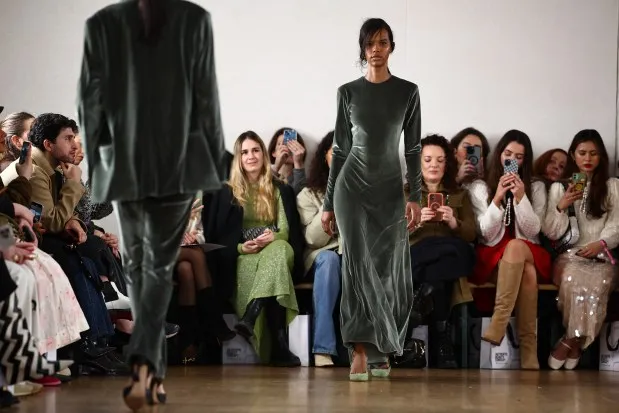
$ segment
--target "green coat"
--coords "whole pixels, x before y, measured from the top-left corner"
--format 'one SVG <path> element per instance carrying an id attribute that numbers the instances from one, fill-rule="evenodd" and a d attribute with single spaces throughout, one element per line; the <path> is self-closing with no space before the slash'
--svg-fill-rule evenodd
<path id="1" fill-rule="evenodd" d="M 92 199 L 96 202 L 111 200 L 131 201 L 177 194 L 216 190 L 221 187 L 225 170 L 225 151 L 215 70 L 212 27 L 210 14 L 198 5 L 181 0 L 166 0 L 166 22 L 157 41 L 150 45 L 141 40 L 141 23 L 137 0 L 125 0 L 102 9 L 88 19 L 85 26 L 85 41 L 78 97 L 78 111 L 92 192 Z"/>

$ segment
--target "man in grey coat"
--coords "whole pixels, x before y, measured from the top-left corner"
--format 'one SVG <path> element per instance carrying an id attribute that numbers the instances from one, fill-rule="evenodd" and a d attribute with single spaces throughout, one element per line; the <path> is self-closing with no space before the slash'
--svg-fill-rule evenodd
<path id="1" fill-rule="evenodd" d="M 166 367 L 164 321 L 172 291 L 172 275 L 194 198 L 198 191 L 212 191 L 220 188 L 225 172 L 225 153 L 215 69 L 211 15 L 198 5 L 182 0 L 125 0 L 100 10 L 86 21 L 84 51 L 79 90 L 79 118 L 84 134 L 84 148 L 88 165 L 93 202 L 113 200 L 121 228 L 123 252 L 130 281 L 130 294 L 135 325 L 128 351 L 134 380 L 124 393 L 125 403 L 131 408 L 138 409 L 146 402 L 147 386 L 153 391 L 149 403 L 165 402 L 162 383 Z"/>

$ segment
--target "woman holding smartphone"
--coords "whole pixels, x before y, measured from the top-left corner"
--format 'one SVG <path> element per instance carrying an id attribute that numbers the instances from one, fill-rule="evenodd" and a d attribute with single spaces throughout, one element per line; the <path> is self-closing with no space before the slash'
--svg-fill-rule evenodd
<path id="1" fill-rule="evenodd" d="M 582 130 L 576 134 L 570 146 L 567 169 L 570 174 L 577 173 L 586 175 L 586 183 L 582 191 L 574 181 L 565 189 L 562 183 L 556 183 L 551 186 L 547 211 L 543 227 L 544 232 L 550 240 L 560 240 L 571 225 L 568 209 L 573 205 L 573 212 L 577 222 L 579 235 L 575 245 L 555 260 L 553 271 L 553 280 L 559 287 L 558 306 L 563 315 L 563 324 L 566 329 L 565 335 L 556 345 L 549 358 L 549 366 L 554 369 L 573 369 L 578 365 L 582 352 L 595 340 L 605 319 L 609 294 L 617 282 L 617 271 L 609 251 L 619 246 L 619 179 L 609 177 L 609 158 L 603 141 L 597 130 Z"/>
<path id="2" fill-rule="evenodd" d="M 471 281 L 476 284 L 491 282 L 496 283 L 496 294 L 494 311 L 489 327 L 482 335 L 482 339 L 494 345 L 499 345 L 504 337 L 511 314 L 515 306 L 521 354 L 521 368 L 538 370 L 536 324 L 537 312 L 538 278 L 549 280 L 551 263 L 549 253 L 539 245 L 539 234 L 546 207 L 546 191 L 543 182 L 532 182 L 532 172 L 533 154 L 530 139 L 524 132 L 510 129 L 499 141 L 490 161 L 487 178 L 487 183 L 480 179 L 470 185 L 469 190 L 477 220 L 479 243 L 477 247 L 477 260 Z"/>

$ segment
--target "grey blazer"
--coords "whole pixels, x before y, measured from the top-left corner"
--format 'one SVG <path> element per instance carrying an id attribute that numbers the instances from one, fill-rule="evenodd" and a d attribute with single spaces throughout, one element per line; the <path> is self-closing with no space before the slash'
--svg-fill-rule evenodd
<path id="1" fill-rule="evenodd" d="M 220 188 L 225 174 L 225 151 L 215 70 L 212 28 L 210 14 L 198 5 L 182 0 L 165 0 L 167 11 L 166 22 L 157 41 L 150 45 L 141 40 L 141 23 L 137 0 L 125 0 L 102 9 L 88 19 L 85 26 L 85 40 L 81 73 L 79 84 L 78 110 L 91 186 L 93 201 L 100 202 L 109 200 L 132 201 L 153 197 L 216 190 Z"/>

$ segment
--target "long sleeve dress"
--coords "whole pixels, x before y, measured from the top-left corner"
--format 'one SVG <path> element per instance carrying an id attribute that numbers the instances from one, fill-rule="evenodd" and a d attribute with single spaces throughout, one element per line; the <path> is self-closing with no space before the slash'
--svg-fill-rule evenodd
<path id="1" fill-rule="evenodd" d="M 257 254 L 243 254 L 241 248 L 242 244 L 238 244 L 239 255 L 237 265 L 237 283 L 234 300 L 235 310 L 238 315 L 242 316 L 245 312 L 247 306 L 254 298 L 275 297 L 280 306 L 285 307 L 288 325 L 298 315 L 298 306 L 291 274 L 294 264 L 294 250 L 288 242 L 289 234 L 289 227 L 282 199 L 278 189 L 275 194 L 278 207 L 276 222 L 278 230 L 275 234 L 275 240 Z M 267 330 L 264 310 L 256 321 L 254 328 L 254 347 L 261 360 L 267 363 L 270 359 L 270 335 Z M 254 207 L 254 202 L 256 191 L 255 187 L 251 187 L 247 203 L 244 208 L 243 221 L 243 229 L 247 229 L 272 225 L 275 222 L 266 222 L 257 218 Z"/>
<path id="2" fill-rule="evenodd" d="M 343 259 L 342 272 L 341 327 L 344 344 L 350 348 L 356 343 L 363 343 L 382 354 L 402 354 L 408 321 L 413 301 L 413 287 L 410 273 L 411 269 L 402 175 L 399 156 L 399 147 L 402 131 L 405 139 L 405 155 L 411 189 L 409 200 L 419 202 L 421 193 L 420 150 L 420 108 L 418 87 L 411 82 L 392 76 L 382 83 L 371 83 L 363 77 L 338 88 L 338 109 L 334 138 L 332 164 L 325 198 L 324 211 L 334 211 L 339 232 Z"/>
<path id="3" fill-rule="evenodd" d="M 616 267 L 609 262 L 603 253 L 599 255 L 600 261 L 578 257 L 575 253 L 581 248 L 590 243 L 605 240 L 610 251 L 619 245 L 619 179 L 612 178 L 607 181 L 608 191 L 606 207 L 607 211 L 599 220 L 589 216 L 583 209 L 583 201 L 579 200 L 574 203 L 575 215 L 578 222 L 579 238 L 577 243 L 569 250 L 556 258 L 553 269 L 553 280 L 559 287 L 558 306 L 563 315 L 563 323 L 566 330 L 567 338 L 584 337 L 583 349 L 588 347 L 597 336 L 606 317 L 608 298 L 618 280 Z M 566 191 L 561 183 L 556 183 L 551 186 L 548 205 L 543 230 L 547 237 L 552 240 L 559 240 L 568 229 L 569 217 L 567 213 L 558 211 L 557 206 Z M 588 183 L 586 193 L 592 183 Z"/>

